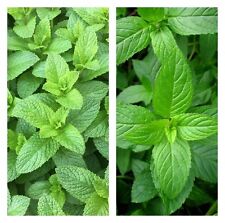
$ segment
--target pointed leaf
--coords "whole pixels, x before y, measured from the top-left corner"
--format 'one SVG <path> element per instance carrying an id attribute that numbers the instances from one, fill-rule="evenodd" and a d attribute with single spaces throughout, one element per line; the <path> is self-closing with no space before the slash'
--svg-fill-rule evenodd
<path id="1" fill-rule="evenodd" d="M 133 183 L 131 192 L 132 202 L 136 203 L 140 203 L 145 202 L 155 197 L 157 194 L 158 193 L 156 189 L 155 188 L 152 178 L 150 170 L 150 168 L 149 168 L 147 169 L 146 169 L 140 173 L 135 177 L 134 183 Z"/>
<path id="2" fill-rule="evenodd" d="M 61 130 L 55 138 L 55 139 L 58 143 L 66 148 L 79 154 L 83 154 L 85 150 L 85 147 L 84 140 L 81 134 L 80 133 L 73 125 L 69 124 Z"/>
<path id="3" fill-rule="evenodd" d="M 177 140 L 172 144 L 171 144 L 165 140 L 159 144 L 155 146 L 152 152 L 154 167 L 154 171 L 157 182 L 158 181 L 160 189 L 169 199 L 173 199 L 181 192 L 185 185 L 188 177 L 191 165 L 191 155 L 190 148 L 187 142 L 177 138 Z"/>
<path id="4" fill-rule="evenodd" d="M 186 113 L 187 114 L 182 114 L 172 117 L 175 121 L 177 126 L 177 130 L 180 137 L 186 140 L 198 140 L 206 138 L 211 135 L 215 134 L 217 131 L 217 124 L 216 120 L 207 115 L 202 114 Z"/>
<path id="5" fill-rule="evenodd" d="M 160 142 L 162 139 L 165 133 L 164 129 L 169 125 L 169 120 L 165 119 L 166 120 L 155 120 L 148 123 L 143 124 L 133 125 L 131 129 L 127 130 L 125 134 L 124 132 L 124 138 L 136 144 L 143 145 L 153 145 Z"/>
<path id="6" fill-rule="evenodd" d="M 46 139 L 41 139 L 37 133 L 36 133 L 27 141 L 21 149 L 17 158 L 16 167 L 18 172 L 21 173 L 28 173 L 33 171 L 40 167 L 52 157 L 57 151 L 59 147 L 59 146 L 55 141 L 50 138 Z"/>
<path id="7" fill-rule="evenodd" d="M 135 16 L 131 16 L 129 17 L 128 17 L 117 20 L 117 24 L 116 27 L 117 31 L 116 35 L 117 51 L 117 64 L 120 64 L 124 62 L 138 52 L 145 48 L 149 44 L 150 38 L 150 25 L 143 20 L 142 18 Z"/>
<path id="8" fill-rule="evenodd" d="M 56 168 L 56 171 L 59 181 L 64 188 L 73 196 L 83 202 L 87 202 L 87 201 L 95 191 L 94 187 L 93 182 L 100 179 L 99 177 L 90 171 L 86 169 L 78 167 L 72 166 L 68 166 L 66 167 L 62 167 Z"/>
<path id="9" fill-rule="evenodd" d="M 84 215 L 93 216 L 104 216 L 109 215 L 108 210 L 108 200 L 99 196 L 97 193 L 93 193 L 89 199 L 87 201 L 84 210 Z"/>
<path id="10" fill-rule="evenodd" d="M 25 214 L 30 203 L 30 199 L 28 197 L 20 195 L 15 195 L 17 196 L 12 196 L 11 201 L 8 207 L 8 215 L 11 216 L 21 216 L 25 215 Z"/>
<path id="11" fill-rule="evenodd" d="M 12 80 L 14 79 L 26 70 L 28 69 L 36 63 L 39 59 L 34 53 L 27 51 L 19 51 L 9 55 L 8 60 L 8 80 Z"/>
<path id="12" fill-rule="evenodd" d="M 158 32 L 152 32 L 151 35 L 153 48 L 157 56 L 160 60 L 162 64 L 161 68 L 158 73 L 155 81 L 153 95 L 153 106 L 156 113 L 164 117 L 168 117 L 185 112 L 189 107 L 192 101 L 192 73 L 190 68 L 187 62 L 182 53 L 178 47 L 171 32 L 168 28 L 164 27 Z"/>
<path id="13" fill-rule="evenodd" d="M 60 207 L 59 205 L 51 195 L 47 195 L 45 194 L 39 199 L 38 206 L 38 215 L 43 216 L 61 216 L 65 215 L 63 211 Z"/>
<path id="14" fill-rule="evenodd" d="M 82 32 L 77 41 L 75 46 L 74 55 L 74 64 L 75 66 L 80 65 L 84 65 L 92 60 L 96 54 L 98 49 L 97 41 L 97 37 L 95 32 L 91 29 L 90 28 L 86 28 L 84 32 Z"/>
<path id="15" fill-rule="evenodd" d="M 215 183 L 217 182 L 218 166 L 217 161 L 218 163 L 218 152 L 217 145 L 212 145 L 208 143 L 207 144 L 203 143 L 203 139 L 202 141 L 196 142 L 191 143 L 192 152 L 194 169 L 195 171 L 196 177 L 208 182 Z"/>
<path id="16" fill-rule="evenodd" d="M 208 34 L 217 33 L 217 9 L 215 8 L 170 8 L 172 9 L 168 9 L 168 13 L 171 18 L 168 19 L 168 22 L 171 29 L 175 32 L 181 35 L 193 35 Z"/>
<path id="17" fill-rule="evenodd" d="M 13 116 L 24 119 L 26 121 L 30 124 L 38 128 L 39 128 L 44 125 L 49 124 L 49 121 L 50 119 L 53 115 L 54 114 L 52 109 L 42 102 L 36 98 L 32 96 L 29 97 L 20 101 L 20 102 L 16 104 L 15 108 L 13 110 Z"/>
<path id="18" fill-rule="evenodd" d="M 57 102 L 66 108 L 75 109 L 81 109 L 83 104 L 83 98 L 79 91 L 76 89 L 72 89 L 70 92 L 65 95 L 61 96 L 56 99 Z"/>

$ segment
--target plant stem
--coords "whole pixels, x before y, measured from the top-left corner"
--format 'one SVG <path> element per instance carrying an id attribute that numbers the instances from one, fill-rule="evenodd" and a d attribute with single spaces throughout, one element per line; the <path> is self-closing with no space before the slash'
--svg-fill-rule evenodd
<path id="1" fill-rule="evenodd" d="M 217 201 L 215 201 L 211 206 L 207 212 L 206 215 L 214 215 L 217 211 Z"/>
<path id="2" fill-rule="evenodd" d="M 195 52 L 196 48 L 196 40 L 194 36 L 194 39 L 192 51 L 188 59 L 189 60 L 191 60 Z"/>

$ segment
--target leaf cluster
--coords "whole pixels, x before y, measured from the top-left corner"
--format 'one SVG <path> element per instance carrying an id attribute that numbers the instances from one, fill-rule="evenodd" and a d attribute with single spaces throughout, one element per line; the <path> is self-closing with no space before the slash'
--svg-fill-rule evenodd
<path id="1" fill-rule="evenodd" d="M 118 215 L 168 215 L 172 214 L 187 215 L 196 215 L 216 214 L 217 194 L 217 8 L 148 8 L 126 9 L 117 9 L 117 88 L 118 92 L 117 101 L 117 183 Z"/>
<path id="2" fill-rule="evenodd" d="M 8 8 L 8 15 L 8 215 L 108 215 L 108 81 L 108 9 L 102 8 Z"/>

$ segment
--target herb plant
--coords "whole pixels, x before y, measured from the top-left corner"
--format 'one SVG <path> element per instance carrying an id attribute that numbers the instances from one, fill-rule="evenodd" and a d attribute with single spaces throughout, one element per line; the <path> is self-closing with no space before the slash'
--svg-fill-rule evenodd
<path id="1" fill-rule="evenodd" d="M 8 8 L 8 15 L 8 215 L 108 215 L 108 81 L 108 9 L 103 8 Z"/>
<path id="2" fill-rule="evenodd" d="M 135 9 L 118 8 L 117 13 L 117 88 L 118 92 L 117 101 L 117 193 L 118 215 L 213 215 L 217 213 L 217 53 L 217 8 L 141 8 Z"/>

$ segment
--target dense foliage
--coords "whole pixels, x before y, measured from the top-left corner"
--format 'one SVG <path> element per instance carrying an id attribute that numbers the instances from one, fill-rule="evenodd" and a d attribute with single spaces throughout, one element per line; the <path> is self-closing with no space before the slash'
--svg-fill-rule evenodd
<path id="1" fill-rule="evenodd" d="M 8 15 L 8 215 L 108 215 L 108 81 L 108 9 L 101 8 L 8 8 Z"/>
<path id="2" fill-rule="evenodd" d="M 118 215 L 213 215 L 217 213 L 217 8 L 212 8 L 118 8 L 117 13 L 117 107 L 117 200 Z"/>

